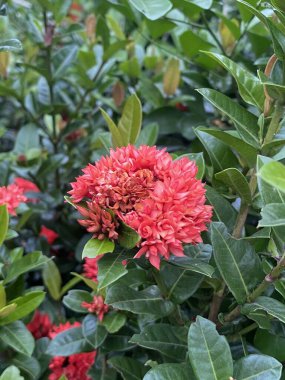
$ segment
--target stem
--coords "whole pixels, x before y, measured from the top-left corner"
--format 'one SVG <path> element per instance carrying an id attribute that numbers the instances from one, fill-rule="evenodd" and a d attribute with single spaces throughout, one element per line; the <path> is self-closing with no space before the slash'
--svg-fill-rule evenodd
<path id="1" fill-rule="evenodd" d="M 204 13 L 202 13 L 202 18 L 206 28 L 213 38 L 217 44 L 221 51 L 226 57 L 227 55 L 227 54 L 224 48 L 214 32 L 212 30 Z"/>
<path id="2" fill-rule="evenodd" d="M 278 100 L 276 103 L 274 112 L 266 135 L 264 140 L 263 145 L 270 143 L 279 130 L 280 126 L 280 120 L 282 119 L 284 112 L 284 106 Z"/>

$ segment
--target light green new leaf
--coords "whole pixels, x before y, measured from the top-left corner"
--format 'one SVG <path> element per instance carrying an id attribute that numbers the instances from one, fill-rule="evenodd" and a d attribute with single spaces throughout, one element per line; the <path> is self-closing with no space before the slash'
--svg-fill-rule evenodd
<path id="1" fill-rule="evenodd" d="M 182 363 L 176 364 L 171 364 L 173 363 L 169 364 L 165 364 L 157 365 L 147 373 L 143 379 L 144 380 L 178 380 L 196 380 L 196 376 L 195 378 L 191 367 L 187 364 Z"/>
<path id="2" fill-rule="evenodd" d="M 263 111 L 265 98 L 264 91 L 264 87 L 260 80 L 250 72 L 227 57 L 216 53 L 207 51 L 203 51 L 203 53 L 211 57 L 219 63 L 234 77 L 237 82 L 240 94 L 244 101 L 257 107 Z"/>
<path id="3" fill-rule="evenodd" d="M 50 260 L 45 264 L 42 275 L 43 277 L 43 281 L 48 290 L 50 295 L 53 299 L 57 301 L 61 298 L 61 289 L 62 281 L 60 272 L 57 266 L 53 260 Z"/>
<path id="4" fill-rule="evenodd" d="M 1 340 L 16 351 L 28 356 L 31 356 L 33 352 L 35 346 L 35 342 L 33 336 L 22 321 L 17 321 L 5 326 L 0 327 L 0 340 Z"/>
<path id="5" fill-rule="evenodd" d="M 129 311 L 136 314 L 147 314 L 163 316 L 168 315 L 174 310 L 174 305 L 171 301 L 163 299 L 157 286 L 152 286 L 148 288 L 141 291 L 138 291 L 122 285 L 115 285 L 108 289 L 106 299 L 106 303 L 120 310 L 124 310 Z"/>
<path id="6" fill-rule="evenodd" d="M 251 291 L 263 278 L 263 273 L 258 255 L 256 254 L 252 245 L 248 241 L 235 239 L 228 233 L 224 223 L 215 222 L 211 224 L 211 237 L 215 261 L 225 282 L 236 299 L 238 303 L 243 303 L 249 295 Z"/>
<path id="7" fill-rule="evenodd" d="M 102 109 L 100 109 L 101 113 L 107 124 L 110 132 L 112 136 L 112 140 L 114 148 L 124 146 L 123 138 L 117 126 L 116 125 L 107 113 Z"/>
<path id="8" fill-rule="evenodd" d="M 126 146 L 129 144 L 135 144 L 138 137 L 140 133 L 141 128 L 142 116 L 142 109 L 140 101 L 136 95 L 137 94 L 132 94 L 127 100 L 123 110 L 122 116 L 118 124 L 118 129 L 123 140 L 124 145 Z"/>
<path id="9" fill-rule="evenodd" d="M 257 174 L 259 176 L 268 184 L 285 193 L 285 165 L 284 165 L 279 162 L 271 161 L 262 166 Z M 285 194 L 283 194 L 284 199 L 285 198 Z"/>
<path id="10" fill-rule="evenodd" d="M 100 255 L 108 253 L 112 253 L 114 251 L 115 245 L 111 240 L 107 239 L 106 238 L 102 240 L 91 238 L 85 245 L 83 249 L 82 256 L 82 258 L 88 257 L 89 258 L 94 258 Z"/>
<path id="11" fill-rule="evenodd" d="M 1 375 L 0 378 L 0 380 L 24 380 L 24 377 L 21 376 L 20 371 L 16 366 L 12 365 L 12 366 L 7 367 Z"/>
<path id="12" fill-rule="evenodd" d="M 235 168 L 228 168 L 216 174 L 215 177 L 217 180 L 221 181 L 227 185 L 234 190 L 236 194 L 237 194 L 242 198 L 245 203 L 250 204 L 252 200 L 251 193 L 247 180 L 239 170 Z"/>
<path id="13" fill-rule="evenodd" d="M 197 90 L 203 96 L 211 103 L 223 113 L 229 117 L 234 123 L 238 132 L 243 140 L 251 145 L 256 148 L 260 148 L 260 143 L 258 137 L 259 132 L 258 121 L 257 117 L 233 100 L 221 93 L 215 90 L 205 88 Z"/>
<path id="14" fill-rule="evenodd" d="M 284 226 L 285 224 L 285 204 L 273 203 L 275 204 L 268 204 L 261 210 L 261 214 L 262 218 L 258 223 L 258 227 L 269 227 Z"/>
<path id="15" fill-rule="evenodd" d="M 7 208 L 7 207 L 5 204 L 0 206 L 0 247 L 4 241 L 8 231 L 9 220 L 9 216 Z"/>
<path id="16" fill-rule="evenodd" d="M 147 18 L 151 20 L 155 20 L 165 15 L 172 7 L 172 3 L 168 0 L 158 0 L 154 1 L 152 0 L 130 0 L 130 3 L 139 11 L 144 14 Z"/>
<path id="17" fill-rule="evenodd" d="M 173 362 L 177 362 L 184 361 L 186 356 L 187 348 L 187 329 L 183 327 L 174 326 L 166 324 L 158 324 L 149 325 L 139 334 L 134 334 L 130 340 L 131 343 L 135 343 L 142 347 L 153 350 L 159 351 L 163 355 L 167 357 L 169 361 Z"/>
<path id="18" fill-rule="evenodd" d="M 242 358 L 235 362 L 234 369 L 234 378 L 240 380 L 278 380 L 281 378 L 282 368 L 282 364 L 272 357 L 271 356 L 261 355 L 252 354 Z"/>
<path id="19" fill-rule="evenodd" d="M 198 379 L 209 380 L 229 380 L 229 378 L 233 376 L 233 362 L 229 345 L 225 337 L 218 334 L 215 324 L 206 319 L 198 316 L 195 323 L 192 323 L 189 330 L 188 339 L 188 346 L 190 361 L 193 369 Z"/>
<path id="20" fill-rule="evenodd" d="M 285 305 L 277 300 L 276 299 L 264 296 L 260 296 L 252 303 L 248 303 L 246 304 L 241 308 L 241 312 L 246 315 L 254 311 L 258 310 L 262 310 L 266 312 L 266 313 L 274 318 L 275 318 L 284 323 L 285 323 Z"/>

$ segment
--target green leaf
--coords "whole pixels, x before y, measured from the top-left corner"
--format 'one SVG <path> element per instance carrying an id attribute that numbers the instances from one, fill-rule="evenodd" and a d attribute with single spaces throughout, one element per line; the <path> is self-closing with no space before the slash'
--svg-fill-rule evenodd
<path id="1" fill-rule="evenodd" d="M 28 356 L 31 356 L 33 352 L 35 346 L 35 342 L 33 336 L 22 321 L 17 321 L 5 326 L 0 327 L 0 339 L 5 343 L 16 351 Z"/>
<path id="2" fill-rule="evenodd" d="M 27 154 L 29 150 L 34 148 L 39 149 L 40 147 L 39 136 L 39 132 L 37 128 L 37 127 L 32 124 L 27 124 L 29 125 L 22 126 L 17 135 L 14 148 L 14 152 L 18 154 Z"/>
<path id="3" fill-rule="evenodd" d="M 22 50 L 22 46 L 21 42 L 17 39 L 7 39 L 9 40 L 0 41 L 0 52 L 6 51 L 17 52 L 20 50 Z"/>
<path id="4" fill-rule="evenodd" d="M 96 349 L 103 344 L 108 334 L 108 333 L 104 326 L 99 324 L 97 319 L 94 315 L 88 314 L 84 319 L 82 325 L 82 329 L 83 335 L 86 340 L 92 347 Z"/>
<path id="5" fill-rule="evenodd" d="M 6 325 L 20 319 L 29 314 L 33 311 L 41 304 L 44 299 L 45 295 L 45 293 L 41 291 L 32 291 L 21 297 L 16 298 L 11 301 L 11 305 L 7 305 L 6 307 L 11 306 L 15 303 L 17 305 L 16 309 L 10 313 L 6 316 L 2 317 L 0 317 L 0 326 Z"/>
<path id="6" fill-rule="evenodd" d="M 148 372 L 147 373 L 143 379 L 144 380 L 178 380 L 196 380 L 196 379 L 191 368 L 188 364 L 181 363 L 177 364 L 170 364 L 166 364 L 156 365 L 155 367 Z"/>
<path id="7" fill-rule="evenodd" d="M 8 367 L 7 367 L 1 375 L 0 378 L 0 380 L 25 380 L 24 377 L 22 377 L 18 368 L 13 365 Z"/>
<path id="8" fill-rule="evenodd" d="M 273 357 L 281 362 L 285 360 L 285 340 L 283 326 L 275 332 L 273 328 L 273 331 L 269 331 L 264 329 L 257 329 L 254 339 L 254 345 L 261 353 L 265 355 L 269 355 Z M 269 330 L 271 327 L 271 323 L 269 323 Z M 273 321 L 273 327 L 275 323 Z M 267 319 L 267 314 L 266 317 Z"/>
<path id="9" fill-rule="evenodd" d="M 255 166 L 257 158 L 257 149 L 253 147 L 238 137 L 238 133 L 235 131 L 223 131 L 215 129 L 205 128 L 200 128 L 200 130 L 211 135 L 215 137 L 238 152 L 241 157 L 245 159 L 249 167 Z"/>
<path id="10" fill-rule="evenodd" d="M 210 135 L 201 128 L 196 128 L 195 133 L 203 145 L 207 152 L 212 163 L 214 171 L 217 172 L 221 171 L 230 167 L 234 167 L 238 165 L 238 162 L 236 157 L 226 144 L 223 143 L 216 138 Z"/>
<path id="11" fill-rule="evenodd" d="M 216 222 L 211 224 L 211 237 L 215 261 L 224 280 L 236 299 L 238 303 L 243 303 L 249 295 L 251 291 L 263 278 L 263 273 L 258 255 L 255 253 L 254 249 L 250 243 L 244 240 L 235 239 L 228 233 L 224 224 Z"/>
<path id="12" fill-rule="evenodd" d="M 264 91 L 264 87 L 260 80 L 250 72 L 227 57 L 216 53 L 207 51 L 203 51 L 203 53 L 211 57 L 219 63 L 234 77 L 237 82 L 240 94 L 244 101 L 257 107 L 263 111 L 265 98 Z"/>
<path id="13" fill-rule="evenodd" d="M 168 315 L 173 311 L 174 306 L 172 302 L 168 300 L 163 299 L 159 290 L 157 286 L 152 286 L 146 289 L 139 291 L 132 289 L 126 286 L 119 286 L 115 285 L 108 289 L 106 298 L 105 302 L 109 305 L 120 310 L 126 310 L 136 314 L 147 314 L 163 316 Z"/>
<path id="14" fill-rule="evenodd" d="M 258 310 L 262 310 L 264 311 L 270 316 L 277 319 L 282 322 L 285 323 L 285 305 L 278 301 L 278 300 L 268 297 L 264 296 L 260 296 L 252 303 L 248 303 L 242 306 L 241 312 L 246 315 L 254 311 Z"/>
<path id="15" fill-rule="evenodd" d="M 81 313 L 88 313 L 87 309 L 81 306 L 82 302 L 85 302 L 92 303 L 93 299 L 93 298 L 89 292 L 82 290 L 81 290 L 74 289 L 69 291 L 67 295 L 63 298 L 63 304 L 68 308 L 76 312 Z"/>
<path id="16" fill-rule="evenodd" d="M 272 161 L 267 163 L 262 166 L 257 174 L 262 180 L 284 193 L 285 193 L 285 166 L 285 165 L 284 165 L 278 162 Z M 285 198 L 285 194 L 281 196 Z"/>
<path id="17" fill-rule="evenodd" d="M 13 304 L 10 304 L 1 308 L 0 311 L 0 322 L 2 317 L 3 318 L 7 316 L 13 312 L 17 307 L 17 304 L 15 303 L 11 303 Z"/>
<path id="18" fill-rule="evenodd" d="M 188 341 L 189 356 L 192 367 L 198 379 L 209 380 L 228 380 L 233 374 L 233 362 L 229 345 L 225 337 L 218 334 L 215 324 L 204 318 L 198 316 L 195 323 L 192 323 L 189 330 Z"/>
<path id="19" fill-rule="evenodd" d="M 172 3 L 168 0 L 156 0 L 155 2 L 151 0 L 130 0 L 130 3 L 139 11 L 144 14 L 147 18 L 151 20 L 155 20 L 163 16 L 172 8 Z"/>
<path id="20" fill-rule="evenodd" d="M 124 259 L 124 251 L 117 253 L 113 253 L 105 255 L 98 261 L 98 289 L 100 290 L 105 288 L 109 285 L 115 282 L 120 278 L 125 275 L 128 271 L 122 263 Z"/>
<path id="21" fill-rule="evenodd" d="M 35 380 L 39 379 L 39 377 L 41 369 L 39 362 L 33 357 L 29 357 L 25 355 L 18 353 L 17 355 L 12 358 L 11 363 L 15 365 L 20 369 L 24 376 L 25 380 Z"/>
<path id="22" fill-rule="evenodd" d="M 7 207 L 5 204 L 0 206 L 0 246 L 2 245 L 4 241 L 8 231 L 9 220 L 9 216 L 7 208 Z"/>
<path id="23" fill-rule="evenodd" d="M 213 44 L 206 40 L 206 39 L 202 38 L 196 33 L 191 30 L 187 30 L 179 37 L 182 50 L 185 55 L 190 58 L 195 58 L 200 51 L 201 50 L 208 50 L 212 48 L 213 48 Z"/>
<path id="24" fill-rule="evenodd" d="M 258 222 L 258 227 L 269 227 L 284 226 L 285 224 L 285 204 L 273 203 L 275 204 L 267 204 L 261 211 L 261 215 L 262 219 Z"/>
<path id="25" fill-rule="evenodd" d="M 228 168 L 216 174 L 215 177 L 218 180 L 224 183 L 234 190 L 234 192 L 240 196 L 246 204 L 251 204 L 252 199 L 251 194 L 251 193 L 247 180 L 239 170 L 235 168 Z"/>
<path id="26" fill-rule="evenodd" d="M 5 308 L 6 302 L 6 295 L 5 288 L 2 284 L 2 282 L 0 282 L 0 311 L 4 306 Z"/>
<path id="27" fill-rule="evenodd" d="M 131 343 L 135 343 L 142 347 L 153 350 L 159 351 L 163 355 L 169 360 L 175 362 L 184 361 L 186 356 L 187 350 L 187 329 L 183 327 L 174 326 L 166 324 L 158 324 L 149 325 L 139 334 L 134 334 L 130 340 Z"/>
<path id="28" fill-rule="evenodd" d="M 282 364 L 275 359 L 269 356 L 264 355 L 260 355 L 252 354 L 254 355 L 249 355 L 236 361 L 234 367 L 234 378 L 241 380 L 278 380 L 281 378 L 282 368 Z"/>
<path id="29" fill-rule="evenodd" d="M 147 368 L 140 362 L 131 358 L 125 357 L 114 357 L 110 359 L 109 358 L 108 363 L 118 371 L 123 378 L 125 380 L 139 380 L 143 379 L 144 376 L 147 371 Z"/>
<path id="30" fill-rule="evenodd" d="M 121 133 L 116 125 L 107 113 L 102 109 L 100 109 L 101 113 L 107 124 L 112 137 L 113 146 L 116 148 L 116 147 L 120 147 L 124 146 L 123 138 L 121 135 Z"/>
<path id="31" fill-rule="evenodd" d="M 78 49 L 77 46 L 66 46 L 61 49 L 57 51 L 57 55 L 61 56 L 60 62 L 54 73 L 54 78 L 60 78 L 64 76 L 67 70 L 71 65 L 76 58 Z"/>
<path id="32" fill-rule="evenodd" d="M 135 145 L 138 147 L 141 145 L 146 145 L 151 146 L 155 145 L 156 142 L 158 137 L 159 127 L 157 123 L 150 123 L 143 127 L 137 140 Z"/>
<path id="33" fill-rule="evenodd" d="M 203 96 L 211 103 L 223 113 L 229 117 L 234 123 L 238 132 L 243 140 L 251 145 L 256 148 L 260 148 L 260 143 L 258 138 L 259 132 L 258 121 L 257 117 L 233 100 L 219 92 L 215 90 L 205 88 L 197 90 Z"/>
<path id="34" fill-rule="evenodd" d="M 88 343 L 83 335 L 81 327 L 74 327 L 56 335 L 51 341 L 46 352 L 48 355 L 57 356 L 69 356 L 77 353 L 90 351 Z"/>
<path id="35" fill-rule="evenodd" d="M 186 157 L 191 161 L 195 161 L 196 164 L 198 168 L 198 172 L 196 176 L 197 179 L 202 179 L 204 175 L 205 171 L 205 163 L 203 155 L 203 153 L 189 153 L 177 157 L 176 160 Z"/>
<path id="36" fill-rule="evenodd" d="M 115 246 L 114 242 L 106 238 L 102 240 L 91 238 L 85 245 L 82 254 L 82 258 L 88 257 L 89 258 L 94 258 L 100 255 L 107 253 L 113 252 L 115 247 Z"/>
<path id="37" fill-rule="evenodd" d="M 136 95 L 137 94 L 132 94 L 127 100 L 123 110 L 122 116 L 118 124 L 118 129 L 122 138 L 124 146 L 126 146 L 129 144 L 135 144 L 138 137 L 140 133 L 141 128 L 142 116 L 142 109 L 140 101 Z"/>
<path id="38" fill-rule="evenodd" d="M 74 272 L 69 273 L 77 278 L 76 279 L 72 279 L 64 286 L 63 287 L 61 291 L 61 296 L 72 287 L 76 284 L 81 280 L 82 281 L 89 287 L 93 290 L 97 291 L 98 286 L 97 282 L 94 281 L 79 274 Z"/>
<path id="39" fill-rule="evenodd" d="M 156 39 L 157 38 L 162 36 L 163 35 L 176 27 L 176 24 L 166 19 L 161 19 L 156 21 L 146 20 L 146 24 L 152 38 Z"/>
<path id="40" fill-rule="evenodd" d="M 195 5 L 203 9 L 210 9 L 213 3 L 213 0 L 186 0 L 187 2 L 191 2 L 190 3 Z"/>
<path id="41" fill-rule="evenodd" d="M 36 252 L 29 253 L 27 254 L 23 257 L 13 262 L 8 268 L 6 277 L 4 281 L 5 284 L 13 280 L 22 274 L 27 272 L 30 271 L 39 269 L 41 267 L 46 264 L 49 260 L 46 256 L 44 256 L 41 252 L 35 251 Z"/>
<path id="42" fill-rule="evenodd" d="M 56 301 L 60 299 L 61 297 L 61 289 L 62 281 L 60 272 L 57 266 L 53 260 L 49 260 L 45 265 L 42 273 L 43 279 L 43 281 L 48 290 L 51 297 Z"/>
<path id="43" fill-rule="evenodd" d="M 117 311 L 113 312 L 115 313 L 109 313 L 106 315 L 104 317 L 102 324 L 106 329 L 108 332 L 112 334 L 117 332 L 118 331 L 125 325 L 127 318 L 125 314 L 120 313 Z"/>
<path id="44" fill-rule="evenodd" d="M 120 222 L 120 226 L 118 230 L 119 237 L 118 238 L 118 243 L 119 243 L 121 247 L 125 248 L 130 249 L 134 248 L 136 245 L 141 239 L 140 235 L 128 225 L 121 221 Z"/>

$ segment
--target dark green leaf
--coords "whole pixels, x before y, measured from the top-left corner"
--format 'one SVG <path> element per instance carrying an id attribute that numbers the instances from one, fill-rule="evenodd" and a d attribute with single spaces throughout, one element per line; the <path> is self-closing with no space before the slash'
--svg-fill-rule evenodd
<path id="1" fill-rule="evenodd" d="M 98 262 L 98 281 L 99 289 L 104 289 L 109 285 L 113 283 L 123 276 L 128 272 L 124 265 L 121 263 L 124 259 L 124 251 L 117 253 L 113 253 L 104 255 Z"/>
<path id="2" fill-rule="evenodd" d="M 261 310 L 265 311 L 268 315 L 279 320 L 284 323 L 285 323 L 285 305 L 278 301 L 278 300 L 268 297 L 264 296 L 260 296 L 252 303 L 248 303 L 244 305 L 243 306 L 241 310 L 243 314 L 247 314 L 257 310 Z"/>
<path id="3" fill-rule="evenodd" d="M 191 367 L 187 364 L 182 363 L 176 364 L 171 364 L 164 364 L 158 365 L 156 366 L 147 373 L 143 379 L 144 380 L 178 380 L 196 380 L 196 376 L 195 378 Z"/>
<path id="4" fill-rule="evenodd" d="M 5 343 L 16 351 L 28 356 L 31 356 L 33 352 L 35 346 L 35 342 L 33 337 L 22 321 L 17 321 L 5 326 L 0 327 L 0 339 Z"/>
<path id="5" fill-rule="evenodd" d="M 119 243 L 121 247 L 125 248 L 130 249 L 134 248 L 141 238 L 135 230 L 134 230 L 123 222 L 121 220 L 120 225 L 120 226 L 118 230 L 119 237 L 118 238 L 118 243 Z"/>
<path id="6" fill-rule="evenodd" d="M 277 360 L 269 356 L 261 355 L 257 355 L 249 355 L 235 362 L 234 371 L 234 378 L 241 380 L 278 380 L 281 378 L 282 366 Z"/>
<path id="7" fill-rule="evenodd" d="M 127 317 L 126 316 L 126 315 L 117 311 L 113 312 L 115 313 L 108 313 L 108 314 L 104 316 L 104 318 L 102 322 L 102 325 L 106 328 L 108 332 L 112 334 L 117 332 L 118 331 L 125 325 Z"/>
<path id="8" fill-rule="evenodd" d="M 103 344 L 108 334 L 108 333 L 104 326 L 99 324 L 97 318 L 93 315 L 87 315 L 84 319 L 82 325 L 82 329 L 83 335 L 88 343 L 93 347 L 96 349 Z"/>
<path id="9" fill-rule="evenodd" d="M 90 351 L 89 346 L 86 341 L 83 335 L 81 327 L 74 327 L 58 334 L 53 338 L 49 345 L 47 350 L 47 354 L 54 356 L 69 356 L 77 353 Z"/>
<path id="10" fill-rule="evenodd" d="M 259 222 L 258 227 L 269 227 L 284 226 L 285 224 L 285 204 L 275 203 L 273 204 L 268 204 L 261 210 L 261 214 L 262 218 Z"/>
<path id="11" fill-rule="evenodd" d="M 69 291 L 67 295 L 63 298 L 63 304 L 70 309 L 76 312 L 81 313 L 88 313 L 87 309 L 81 306 L 82 302 L 85 302 L 92 303 L 93 299 L 93 298 L 89 292 L 82 290 L 81 290 L 74 289 Z"/>
<path id="12" fill-rule="evenodd" d="M 108 363 L 112 366 L 120 373 L 124 380 L 141 380 L 147 371 L 146 367 L 140 362 L 131 358 L 125 357 L 114 357 L 110 359 L 109 358 Z"/>
<path id="13" fill-rule="evenodd" d="M 43 281 L 48 290 L 50 295 L 53 299 L 57 301 L 61 298 L 61 289 L 62 281 L 60 272 L 57 266 L 53 260 L 50 260 L 45 264 L 42 275 L 43 277 Z"/>
<path id="14" fill-rule="evenodd" d="M 25 380 L 37 380 L 39 377 L 41 368 L 39 362 L 33 357 L 29 357 L 20 353 L 13 357 L 11 361 L 11 363 L 16 365 L 21 371 L 21 373 L 23 373 Z"/>

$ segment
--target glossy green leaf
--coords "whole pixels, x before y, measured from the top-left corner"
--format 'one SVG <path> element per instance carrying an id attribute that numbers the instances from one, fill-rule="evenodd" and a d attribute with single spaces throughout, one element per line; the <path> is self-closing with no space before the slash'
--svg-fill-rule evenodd
<path id="1" fill-rule="evenodd" d="M 223 113 L 229 117 L 234 123 L 238 132 L 243 140 L 251 145 L 256 148 L 260 148 L 260 143 L 258 138 L 259 132 L 258 121 L 257 117 L 233 100 L 221 93 L 215 90 L 205 88 L 197 90 L 200 94 L 217 108 Z"/>
<path id="2" fill-rule="evenodd" d="M 258 227 L 271 227 L 284 226 L 285 224 L 285 204 L 273 203 L 275 204 L 267 204 L 261 211 L 261 215 L 262 219 L 258 222 Z"/>
<path id="3" fill-rule="evenodd" d="M 191 367 L 187 364 L 182 363 L 176 364 L 172 363 L 170 364 L 166 364 L 156 365 L 155 367 L 148 372 L 147 373 L 143 379 L 144 380 L 179 380 L 196 380 L 196 376 L 195 378 Z"/>
<path id="4" fill-rule="evenodd" d="M 0 322 L 2 317 L 3 318 L 7 316 L 13 312 L 17 307 L 17 304 L 15 303 L 11 303 L 13 304 L 10 304 L 1 308 L 0 311 Z"/>
<path id="5" fill-rule="evenodd" d="M 138 361 L 131 358 L 125 357 L 114 357 L 110 359 L 107 362 L 119 372 L 124 380 L 141 380 L 147 371 L 146 365 L 145 367 L 143 363 L 142 363 Z"/>
<path id="6" fill-rule="evenodd" d="M 249 295 L 251 291 L 263 278 L 263 273 L 258 255 L 255 253 L 254 249 L 250 243 L 244 240 L 235 239 L 228 233 L 224 224 L 216 222 L 211 224 L 211 237 L 215 261 L 224 280 L 236 299 L 238 303 L 243 303 Z"/>
<path id="7" fill-rule="evenodd" d="M 7 367 L 1 375 L 0 378 L 0 380 L 24 380 L 24 377 L 21 376 L 20 371 L 16 366 L 12 365 L 8 367 Z"/>
<path id="8" fill-rule="evenodd" d="M 54 78 L 59 78 L 65 75 L 68 69 L 75 60 L 76 59 L 77 53 L 78 48 L 75 46 L 64 46 L 62 49 L 57 51 L 58 52 L 56 53 L 61 55 L 60 63 L 56 69 L 54 74 Z"/>
<path id="9" fill-rule="evenodd" d="M 13 280 L 22 274 L 27 272 L 30 271 L 39 269 L 49 261 L 49 259 L 40 252 L 36 251 L 35 252 L 29 253 L 24 256 L 18 260 L 14 261 L 8 268 L 6 277 L 4 281 L 5 284 Z"/>
<path id="10" fill-rule="evenodd" d="M 9 40 L 0 41 L 0 52 L 9 51 L 14 52 L 18 52 L 16 51 L 22 50 L 22 46 L 21 42 L 17 39 L 7 39 Z"/>
<path id="11" fill-rule="evenodd" d="M 239 170 L 235 168 L 228 168 L 216 174 L 215 177 L 218 180 L 224 183 L 230 187 L 237 194 L 242 198 L 245 203 L 250 204 L 252 200 L 251 193 L 247 180 Z"/>
<path id="12" fill-rule="evenodd" d="M 212 136 L 207 133 L 201 128 L 196 128 L 195 133 L 203 145 L 207 152 L 212 163 L 215 172 L 218 172 L 228 168 L 229 167 L 234 167 L 238 165 L 238 162 L 236 157 L 226 144 L 223 143 L 216 138 Z"/>
<path id="13" fill-rule="evenodd" d="M 234 378 L 241 380 L 279 380 L 281 377 L 282 369 L 282 365 L 275 359 L 269 356 L 252 354 L 240 359 L 235 362 L 234 371 Z"/>
<path id="14" fill-rule="evenodd" d="M 2 245 L 4 241 L 8 231 L 9 220 L 9 216 L 8 212 L 7 207 L 6 205 L 1 205 L 0 208 L 0 246 Z"/>
<path id="15" fill-rule="evenodd" d="M 156 142 L 158 137 L 159 127 L 157 123 L 150 123 L 143 127 L 138 138 L 136 142 L 136 146 L 145 145 L 151 146 L 155 145 Z"/>
<path id="16" fill-rule="evenodd" d="M 89 258 L 94 258 L 100 255 L 112 252 L 114 251 L 115 246 L 114 242 L 106 238 L 102 240 L 91 238 L 85 245 L 82 254 L 82 258 L 88 257 Z"/>
<path id="17" fill-rule="evenodd" d="M 134 334 L 130 340 L 131 343 L 135 343 L 142 347 L 149 349 L 158 351 L 167 358 L 170 362 L 184 361 L 186 357 L 187 349 L 187 330 L 185 327 L 181 327 L 164 324 L 157 323 L 146 327 L 144 329 L 140 334 Z"/>
<path id="18" fill-rule="evenodd" d="M 141 239 L 140 235 L 134 230 L 123 222 L 121 220 L 120 225 L 118 229 L 118 235 L 119 233 L 118 241 L 119 245 L 124 248 L 131 249 L 135 247 L 136 245 Z"/>
<path id="19" fill-rule="evenodd" d="M 168 300 L 163 299 L 159 290 L 157 286 L 152 286 L 146 289 L 139 291 L 129 288 L 126 286 L 117 286 L 115 285 L 107 290 L 106 303 L 120 310 L 124 310 L 129 311 L 136 314 L 149 314 L 163 316 L 170 314 L 173 310 L 174 306 L 172 302 Z"/>
<path id="20" fill-rule="evenodd" d="M 40 365 L 37 359 L 18 353 L 17 355 L 12 358 L 11 363 L 15 365 L 20 369 L 21 373 L 23 373 L 25 380 L 37 380 L 39 377 L 41 369 Z"/>
<path id="21" fill-rule="evenodd" d="M 234 77 L 237 82 L 240 94 L 244 101 L 257 107 L 263 111 L 265 98 L 264 91 L 264 87 L 260 80 L 249 71 L 243 67 L 237 64 L 233 61 L 227 57 L 213 52 L 205 51 L 203 53 L 211 57 L 219 63 Z"/>
<path id="22" fill-rule="evenodd" d="M 81 327 L 73 327 L 56 335 L 51 341 L 49 345 L 46 353 L 53 356 L 69 356 L 77 353 L 84 352 L 89 349 L 89 345 L 88 345 L 84 336 L 83 335 Z"/>
<path id="23" fill-rule="evenodd" d="M 93 299 L 93 298 L 90 293 L 84 290 L 83 290 L 74 289 L 69 291 L 67 295 L 63 298 L 63 304 L 68 308 L 76 312 L 81 313 L 88 313 L 87 309 L 81 306 L 82 302 L 85 302 L 92 303 Z"/>
<path id="24" fill-rule="evenodd" d="M 198 379 L 209 380 L 229 380 L 229 378 L 233 376 L 233 362 L 229 345 L 225 337 L 218 334 L 215 324 L 204 318 L 198 316 L 195 323 L 192 323 L 189 330 L 188 341 L 189 356 L 192 367 Z"/>
<path id="25" fill-rule="evenodd" d="M 94 348 L 96 349 L 103 344 L 108 334 L 106 328 L 98 323 L 98 319 L 93 315 L 90 314 L 85 317 L 82 324 L 82 329 L 83 335 L 88 343 Z"/>
<path id="26" fill-rule="evenodd" d="M 29 150 L 34 148 L 39 150 L 40 146 L 39 137 L 39 132 L 36 126 L 32 124 L 29 124 L 27 125 L 22 126 L 17 135 L 15 143 L 14 150 L 17 154 L 26 154 L 30 151 Z"/>
<path id="27" fill-rule="evenodd" d="M 0 327 L 0 339 L 5 343 L 16 351 L 28 356 L 31 356 L 33 352 L 35 346 L 35 342 L 33 336 L 22 321 L 17 321 L 5 326 Z"/>
<path id="28" fill-rule="evenodd" d="M 71 276 L 72 275 L 76 277 L 76 279 L 71 279 L 67 284 L 63 286 L 61 291 L 61 295 L 65 294 L 69 289 L 73 287 L 73 284 L 76 284 L 81 281 L 80 280 L 84 282 L 87 286 L 93 290 L 97 291 L 98 286 L 97 282 L 96 282 L 91 279 L 84 277 L 84 276 L 74 272 L 71 272 Z"/>
<path id="29" fill-rule="evenodd" d="M 110 312 L 106 315 L 104 317 L 102 324 L 106 329 L 108 332 L 112 334 L 115 333 L 121 329 L 125 324 L 127 319 L 126 315 L 117 311 L 113 312 L 115 313 L 110 313 Z"/>
<path id="30" fill-rule="evenodd" d="M 261 353 L 265 355 L 269 355 L 282 362 L 285 360 L 285 339 L 283 331 L 283 328 L 279 328 L 281 329 L 275 333 L 274 331 L 269 331 L 265 329 L 257 329 L 254 339 L 254 345 Z"/>
<path id="31" fill-rule="evenodd" d="M 125 105 L 123 109 L 122 116 L 118 124 L 118 129 L 123 140 L 124 147 L 130 144 L 135 144 L 136 141 L 140 133 L 141 128 L 142 116 L 142 109 L 140 101 L 136 95 L 137 94 L 132 94 L 127 100 Z"/>
<path id="32" fill-rule="evenodd" d="M 31 291 L 25 295 L 12 300 L 10 305 L 14 304 L 18 305 L 17 306 L 15 310 L 10 313 L 9 314 L 9 315 L 0 317 L 0 326 L 6 325 L 20 319 L 29 314 L 33 311 L 41 304 L 44 299 L 45 295 L 45 293 L 41 291 Z M 9 306 L 8 304 L 7 307 Z"/>
<path id="33" fill-rule="evenodd" d="M 262 180 L 284 193 L 281 197 L 285 197 L 285 165 L 282 164 L 278 162 L 271 161 L 271 162 L 266 163 L 262 166 L 257 174 L 257 175 L 261 177 Z"/>
<path id="34" fill-rule="evenodd" d="M 247 314 L 254 311 L 259 310 L 265 311 L 268 315 L 272 317 L 277 319 L 282 322 L 285 323 L 285 305 L 277 300 L 269 297 L 264 296 L 260 296 L 252 303 L 248 303 L 244 305 L 243 306 L 241 310 L 243 314 Z"/>
<path id="35" fill-rule="evenodd" d="M 155 1 L 149 0 L 130 0 L 130 3 L 139 11 L 144 14 L 147 18 L 151 20 L 155 20 L 165 15 L 172 7 L 172 3 L 168 0 L 158 0 L 154 2 Z"/>
<path id="36" fill-rule="evenodd" d="M 50 295 L 53 299 L 57 301 L 61 298 L 61 289 L 62 281 L 60 272 L 57 266 L 53 260 L 49 260 L 45 265 L 42 273 L 43 279 L 43 281 Z"/>
<path id="37" fill-rule="evenodd" d="M 115 282 L 124 275 L 128 272 L 126 268 L 122 263 L 125 258 L 124 251 L 120 251 L 122 252 L 108 254 L 104 255 L 98 262 L 98 286 L 99 290 L 103 289 Z"/>

